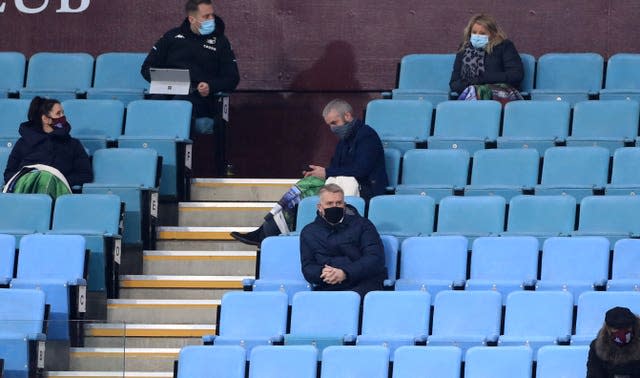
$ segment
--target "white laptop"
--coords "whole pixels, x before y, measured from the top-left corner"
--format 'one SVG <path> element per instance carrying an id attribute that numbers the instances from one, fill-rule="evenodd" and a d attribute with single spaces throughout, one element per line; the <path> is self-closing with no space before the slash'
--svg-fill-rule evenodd
<path id="1" fill-rule="evenodd" d="M 150 75 L 151 81 L 149 91 L 150 94 L 161 94 L 184 95 L 189 94 L 190 86 L 190 79 L 189 70 L 185 69 L 150 68 Z"/>

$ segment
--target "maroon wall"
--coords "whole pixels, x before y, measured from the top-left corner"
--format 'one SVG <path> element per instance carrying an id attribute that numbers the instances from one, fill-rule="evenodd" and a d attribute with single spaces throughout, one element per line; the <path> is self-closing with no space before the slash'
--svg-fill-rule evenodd
<path id="1" fill-rule="evenodd" d="M 453 52 L 460 41 L 461 32 L 469 17 L 475 12 L 488 12 L 496 17 L 520 51 L 539 56 L 547 52 L 592 51 L 607 57 L 617 52 L 640 52 L 640 40 L 635 37 L 635 25 L 640 13 L 640 2 L 633 0 L 551 0 L 525 1 L 463 0 L 441 1 L 409 0 L 217 0 L 217 13 L 224 19 L 239 62 L 241 77 L 240 92 L 233 96 L 229 144 L 231 159 L 239 175 L 258 177 L 293 177 L 303 163 L 326 163 L 336 141 L 323 125 L 319 114 L 325 101 L 337 96 L 351 100 L 359 110 L 381 90 L 394 88 L 397 62 L 405 54 L 420 52 L 444 53 Z M 95 55 L 109 51 L 146 51 L 162 33 L 182 20 L 182 0 L 0 0 L 0 50 L 17 50 L 29 56 L 38 51 L 84 51 Z M 17 10 L 21 4 L 36 9 L 46 3 L 47 7 L 40 13 L 28 14 Z M 60 13 L 61 4 L 68 3 L 71 10 L 87 6 L 82 13 Z"/>

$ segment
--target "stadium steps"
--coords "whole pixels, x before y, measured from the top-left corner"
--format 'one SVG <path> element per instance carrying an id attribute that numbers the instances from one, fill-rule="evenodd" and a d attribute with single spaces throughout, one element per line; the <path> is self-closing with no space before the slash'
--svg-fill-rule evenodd
<path id="1" fill-rule="evenodd" d="M 154 250 L 154 251 L 143 251 L 143 274 L 148 275 L 234 275 L 242 276 L 251 275 L 255 274 L 256 251 L 166 251 Z"/>
<path id="2" fill-rule="evenodd" d="M 176 323 L 183 324 L 202 323 L 215 324 L 216 320 L 216 312 L 220 303 L 220 299 L 115 299 L 108 301 L 107 308 L 107 322 L 124 324 L 133 323 L 160 324 L 167 324 Z"/>
<path id="3" fill-rule="evenodd" d="M 66 378 L 117 378 L 173 378 L 173 372 L 132 372 L 112 371 L 59 371 L 57 372 L 50 372 L 46 373 L 45 377 Z"/>
<path id="4" fill-rule="evenodd" d="M 238 202 L 183 202 L 178 204 L 178 212 L 179 226 L 186 227 L 222 227 L 235 226 L 258 225 L 263 222 L 264 215 L 276 204 L 273 202 L 246 202 L 242 203 Z"/>
<path id="5" fill-rule="evenodd" d="M 91 348 L 85 347 L 83 348 L 70 348 L 70 370 L 79 371 L 125 371 L 142 372 L 146 371 L 157 372 L 168 372 L 173 370 L 174 361 L 177 359 L 180 348 L 131 348 L 127 347 L 109 348 Z"/>
<path id="6" fill-rule="evenodd" d="M 193 179 L 191 187 L 191 201 L 228 201 L 251 202 L 274 202 L 279 200 L 282 196 L 291 186 L 297 182 L 297 179 Z"/>
<path id="7" fill-rule="evenodd" d="M 227 290 L 242 290 L 242 280 L 246 278 L 253 278 L 253 275 L 247 276 L 204 276 L 188 275 L 182 276 L 160 275 L 126 275 L 120 277 L 120 299 L 166 299 L 171 298 L 194 299 L 220 299 Z"/>
<path id="8" fill-rule="evenodd" d="M 85 327 L 85 347 L 105 347 L 116 348 L 125 346 L 128 348 L 178 348 L 188 345 L 200 345 L 202 336 L 215 333 L 215 326 L 209 321 L 204 324 L 142 324 L 122 323 L 90 324 Z"/>

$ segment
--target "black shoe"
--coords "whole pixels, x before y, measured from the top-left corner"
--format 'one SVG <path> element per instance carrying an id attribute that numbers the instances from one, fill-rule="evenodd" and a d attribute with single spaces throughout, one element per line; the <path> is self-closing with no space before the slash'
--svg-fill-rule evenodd
<path id="1" fill-rule="evenodd" d="M 247 233 L 231 232 L 230 235 L 236 240 L 249 245 L 260 246 L 261 242 L 264 238 L 263 232 L 262 231 L 262 227 Z"/>

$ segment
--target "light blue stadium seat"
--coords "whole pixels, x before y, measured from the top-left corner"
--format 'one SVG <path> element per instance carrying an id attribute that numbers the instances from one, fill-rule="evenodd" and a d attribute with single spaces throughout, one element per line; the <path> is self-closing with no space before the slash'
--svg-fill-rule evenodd
<path id="1" fill-rule="evenodd" d="M 430 347 L 427 348 L 419 346 L 403 346 L 396 349 L 392 376 L 395 378 L 427 378 L 431 377 L 448 378 L 460 378 L 462 354 L 460 348 L 452 346 Z"/>
<path id="2" fill-rule="evenodd" d="M 87 94 L 87 99 L 104 99 L 119 100 L 125 105 L 131 101 L 143 99 L 145 91 L 149 89 L 149 84 L 140 73 L 140 69 L 147 55 L 146 53 L 114 52 L 100 54 L 96 59 L 95 75 L 93 87 L 88 89 Z"/>
<path id="3" fill-rule="evenodd" d="M 23 86 L 26 62 L 26 58 L 22 53 L 18 52 L 2 51 L 4 52 L 0 52 L 0 98 L 6 97 L 10 94 L 16 94 Z"/>
<path id="4" fill-rule="evenodd" d="M 387 279 L 384 280 L 383 285 L 387 288 L 393 288 L 395 284 L 398 274 L 398 260 L 400 241 L 395 236 L 391 235 L 380 235 L 383 246 L 385 255 L 385 266 L 387 270 Z"/>
<path id="5" fill-rule="evenodd" d="M 551 100 L 566 101 L 573 105 L 580 101 L 588 100 L 590 96 L 596 96 L 602 87 L 604 61 L 601 55 L 594 53 L 547 53 L 538 58 L 536 81 L 536 87 L 531 93 L 532 100 Z"/>
<path id="6" fill-rule="evenodd" d="M 640 271 L 637 266 L 640 266 L 640 239 L 620 239 L 615 243 L 614 248 L 612 262 L 612 269 L 611 278 L 607 284 L 607 291 L 640 291 Z"/>
<path id="7" fill-rule="evenodd" d="M 12 235 L 0 234 L 0 286 L 7 287 L 10 281 L 14 277 L 14 272 L 16 253 L 16 246 L 15 237 Z"/>
<path id="8" fill-rule="evenodd" d="M 470 277 L 466 282 L 466 290 L 493 290 L 500 293 L 504 304 L 509 294 L 515 291 L 525 290 L 526 287 L 533 287 L 537 278 L 538 258 L 538 240 L 531 236 L 506 236 L 504 237 L 481 237 L 474 240 L 471 254 Z"/>
<path id="9" fill-rule="evenodd" d="M 72 345 L 77 345 L 80 341 L 80 329 L 82 325 L 76 321 L 83 318 L 86 311 L 86 258 L 85 241 L 83 237 L 78 235 L 51 235 L 34 234 L 24 236 L 20 242 L 17 271 L 16 278 L 11 281 L 11 288 L 30 289 L 35 288 L 43 290 L 46 295 L 46 302 L 50 307 L 47 335 L 48 340 L 70 340 Z"/>
<path id="10" fill-rule="evenodd" d="M 586 292 L 580 295 L 577 304 L 575 335 L 571 336 L 571 345 L 589 345 L 596 337 L 604 322 L 606 312 L 613 307 L 620 306 L 629 308 L 632 312 L 636 314 L 640 313 L 640 292 L 634 291 L 621 291 L 609 292 L 596 291 L 592 292 Z"/>
<path id="11" fill-rule="evenodd" d="M 504 198 L 499 196 L 478 196 L 466 197 L 451 196 L 441 199 L 439 207 L 437 225 L 435 235 L 461 234 L 471 239 L 475 237 L 497 235 L 504 231 L 506 202 Z"/>
<path id="12" fill-rule="evenodd" d="M 44 367 L 45 339 L 44 331 L 45 313 L 45 294 L 42 290 L 26 289 L 0 289 L 0 359 L 4 359 L 4 377 L 11 378 L 30 378 L 42 373 Z"/>
<path id="13" fill-rule="evenodd" d="M 299 291 L 307 291 L 311 290 L 310 284 L 305 279 L 302 273 L 300 254 L 300 241 L 298 236 L 274 236 L 263 239 L 259 253 L 259 266 L 258 270 L 259 274 L 256 280 L 249 279 L 243 280 L 243 286 L 251 286 L 253 291 L 278 291 L 287 293 L 290 304 L 294 294 Z"/>
<path id="14" fill-rule="evenodd" d="M 520 93 L 526 97 L 530 96 L 530 92 L 534 87 L 534 82 L 535 70 L 536 64 L 535 57 L 530 54 L 520 53 L 520 57 L 523 65 L 523 69 L 524 73 L 523 79 L 520 85 Z"/>
<path id="15" fill-rule="evenodd" d="M 397 348 L 404 345 L 413 345 L 418 342 L 426 342 L 429 330 L 431 297 L 429 293 L 421 291 L 374 291 L 367 293 L 364 299 L 362 322 L 362 332 L 357 338 L 356 345 L 381 345 L 389 348 L 390 360 L 394 360 L 394 353 Z"/>
<path id="16" fill-rule="evenodd" d="M 122 249 L 120 225 L 123 218 L 121 199 L 116 195 L 108 194 L 71 194 L 58 197 L 55 203 L 51 233 L 52 234 L 83 235 L 86 241 L 86 247 L 90 252 L 88 270 L 88 291 L 105 291 L 108 298 L 116 298 L 119 286 L 119 269 Z"/>
<path id="17" fill-rule="evenodd" d="M 0 176 L 0 184 L 1 182 L 3 186 L 4 184 L 4 178 L 3 174 L 6 168 L 7 162 L 8 162 L 8 158 L 11 152 L 11 148 L 4 147 L 0 147 L 0 171 L 2 174 L 2 176 Z"/>
<path id="18" fill-rule="evenodd" d="M 428 138 L 428 149 L 465 149 L 471 154 L 478 150 L 486 148 L 487 144 L 496 141 L 499 132 L 502 106 L 499 102 L 491 100 L 485 101 L 448 101 L 438 104 L 436 110 L 435 123 L 433 135 Z"/>
<path id="19" fill-rule="evenodd" d="M 112 148 L 95 151 L 93 159 L 94 183 L 83 184 L 83 194 L 117 194 L 125 205 L 125 211 L 123 241 L 128 244 L 142 244 L 144 248 L 152 249 L 155 241 L 155 225 L 158 213 L 158 161 L 159 157 L 156 151 L 152 149 L 134 148 Z"/>
<path id="20" fill-rule="evenodd" d="M 533 353 L 531 349 L 525 346 L 513 346 L 509 347 L 473 347 L 467 351 L 464 373 L 464 378 L 483 378 L 487 377 L 496 378 L 530 378 L 532 373 L 532 359 Z"/>
<path id="21" fill-rule="evenodd" d="M 556 236 L 567 236 L 575 230 L 576 208 L 576 201 L 571 195 L 557 195 L 543 196 L 523 195 L 513 197 L 509 203 L 509 208 L 507 226 L 507 231 L 500 234 L 504 236 L 533 236 L 538 238 L 541 246 L 545 238 Z"/>
<path id="22" fill-rule="evenodd" d="M 576 304 L 581 293 L 594 290 L 598 287 L 604 287 L 608 279 L 609 256 L 609 242 L 606 238 L 597 236 L 584 236 L 582 237 L 553 237 L 546 240 L 543 245 L 540 280 L 536 284 L 536 290 L 558 290 L 567 291 L 573 294 L 574 301 Z"/>
<path id="23" fill-rule="evenodd" d="M 474 153 L 471 175 L 471 184 L 465 188 L 465 195 L 499 195 L 509 201 L 513 196 L 533 191 L 538 179 L 540 157 L 537 150 L 533 149 L 490 149 L 488 150 L 479 150 Z"/>
<path id="24" fill-rule="evenodd" d="M 502 301 L 500 293 L 492 291 L 442 291 L 437 294 L 434 303 L 432 334 L 428 337 L 427 346 L 440 346 L 444 345 L 460 347 L 463 353 L 470 347 L 481 345 L 485 345 L 489 342 L 494 342 L 498 339 L 500 332 Z"/>
<path id="25" fill-rule="evenodd" d="M 572 195 L 579 203 L 584 197 L 592 195 L 597 191 L 603 190 L 608 181 L 609 163 L 609 151 L 602 147 L 595 146 L 591 147 L 552 147 L 546 150 L 542 169 L 541 184 L 536 186 L 535 195 L 550 195 L 567 194 Z"/>
<path id="26" fill-rule="evenodd" d="M 127 108 L 124 133 L 118 140 L 118 147 L 155 149 L 162 158 L 162 178 L 160 188 L 160 196 L 179 201 L 188 200 L 190 183 L 191 157 L 191 142 L 189 138 L 192 106 L 190 102 L 178 100 L 139 100 L 130 102 Z"/>
<path id="27" fill-rule="evenodd" d="M 638 217 L 638 211 L 640 211 L 640 198 L 633 196 L 619 196 L 609 195 L 607 196 L 594 196 L 586 197 L 581 201 L 578 228 L 572 235 L 594 235 L 607 237 L 612 245 L 619 239 L 624 238 L 640 236 L 640 220 Z"/>
<path id="28" fill-rule="evenodd" d="M 299 234 L 306 225 L 313 222 L 315 220 L 317 213 L 317 206 L 319 202 L 319 195 L 306 197 L 298 204 L 295 233 L 291 234 Z M 345 196 L 345 202 L 355 207 L 361 216 L 365 216 L 365 201 L 361 197 L 349 196 Z"/>
<path id="29" fill-rule="evenodd" d="M 380 234 L 392 235 L 403 238 L 413 236 L 428 236 L 433 232 L 434 224 L 435 202 L 431 197 L 419 195 L 383 195 L 374 197 L 370 201 L 368 215 L 369 220 L 373 223 Z"/>
<path id="30" fill-rule="evenodd" d="M 572 325 L 574 300 L 570 293 L 562 291 L 523 291 L 510 293 L 507 299 L 504 323 L 504 334 L 499 338 L 498 347 L 524 345 L 532 348 L 534 361 L 539 348 L 546 345 L 553 345 L 563 342 L 568 344 L 572 331 Z"/>
<path id="31" fill-rule="evenodd" d="M 94 58 L 90 55 L 85 53 L 63 53 L 41 52 L 31 56 L 28 63 L 26 82 L 26 86 L 20 90 L 20 98 L 31 99 L 36 96 L 39 96 L 57 99 L 61 101 L 74 98 L 85 93 L 91 86 L 93 75 Z M 53 72 L 57 73 L 54 75 L 50 74 Z"/>
<path id="32" fill-rule="evenodd" d="M 323 359 L 320 378 L 349 378 L 353 377 L 384 378 L 388 378 L 389 362 L 389 349 L 382 346 L 329 346 L 322 353 L 322 360 Z"/>
<path id="33" fill-rule="evenodd" d="M 354 342 L 358 333 L 360 297 L 355 291 L 303 291 L 295 294 L 292 302 L 290 328 L 290 333 L 284 336 L 285 345 L 315 345 L 318 349 L 320 358 L 322 358 L 322 351 L 327 347 L 333 345 L 341 345 L 345 342 Z"/>
<path id="34" fill-rule="evenodd" d="M 587 362 L 589 346 L 561 346 L 549 345 L 543 347 L 538 350 L 537 361 L 536 378 L 555 378 L 559 377 L 566 378 L 584 378 L 587 373 Z"/>
<path id="35" fill-rule="evenodd" d="M 605 194 L 610 195 L 634 195 L 640 193 L 640 170 L 637 169 L 640 164 L 640 148 L 636 147 L 625 147 L 616 149 L 613 156 L 611 179 L 611 183 L 606 185 L 605 190 Z"/>
<path id="36" fill-rule="evenodd" d="M 178 360 L 177 378 L 205 377 L 210 376 L 215 373 L 216 378 L 244 378 L 246 366 L 245 356 L 246 352 L 241 346 L 214 346 L 190 345 L 181 348 Z"/>
<path id="37" fill-rule="evenodd" d="M 469 168 L 470 154 L 465 150 L 438 150 L 416 149 L 405 152 L 403 160 L 401 184 L 396 187 L 396 194 L 417 194 L 431 196 L 437 204 L 444 197 L 453 195 L 455 190 L 462 191 L 467 182 Z"/>
<path id="38" fill-rule="evenodd" d="M 638 134 L 638 127 L 640 112 L 640 105 L 637 101 L 615 100 L 613 101 L 585 101 L 575 104 L 574 108 L 571 135 L 567 139 L 567 146 L 601 146 L 609 149 L 612 156 L 616 148 L 633 145 Z"/>
<path id="39" fill-rule="evenodd" d="M 424 143 L 429 135 L 431 124 L 433 109 L 432 105 L 429 101 L 413 100 L 374 100 L 368 103 L 366 110 L 365 123 L 373 128 L 378 134 L 385 148 L 395 148 L 399 150 L 403 153 L 410 149 L 416 148 L 416 143 Z"/>
<path id="40" fill-rule="evenodd" d="M 398 149 L 392 148 L 384 148 L 385 163 L 385 167 L 389 184 L 386 188 L 388 192 L 394 192 L 396 187 L 399 182 L 401 161 L 402 157 L 401 153 Z"/>
<path id="41" fill-rule="evenodd" d="M 106 148 L 115 143 L 122 133 L 122 129 L 124 121 L 124 106 L 121 101 L 113 100 L 66 100 L 62 104 L 67 118 L 72 127 L 71 130 L 71 135 L 80 140 L 91 156 L 96 150 Z"/>
<path id="42" fill-rule="evenodd" d="M 456 287 L 464 287 L 466 276 L 468 242 L 467 238 L 458 235 L 454 236 L 411 237 L 402 242 L 399 278 L 396 282 L 395 290 L 418 290 L 430 292 L 432 301 L 439 292 L 445 290 L 452 290 Z"/>
<path id="43" fill-rule="evenodd" d="M 455 58 L 455 54 L 411 54 L 405 56 L 401 59 L 398 86 L 399 87 L 391 92 L 394 99 L 406 99 L 425 100 L 430 102 L 435 105 L 449 99 L 449 82 Z"/>
<path id="44" fill-rule="evenodd" d="M 316 348 L 310 345 L 297 345 L 293 346 L 257 346 L 252 349 L 250 358 L 251 362 L 249 369 L 249 378 L 316 378 L 317 368 L 318 353 Z"/>
<path id="45" fill-rule="evenodd" d="M 608 61 L 606 73 L 605 88 L 600 90 L 600 100 L 631 100 L 640 101 L 640 54 L 619 53 L 611 56 Z"/>
<path id="46" fill-rule="evenodd" d="M 42 233 L 47 232 L 50 228 L 52 209 L 52 200 L 50 196 L 45 194 L 16 194 L 0 193 L 0 213 L 4 215 L 0 219 L 0 233 L 15 235 L 19 244 L 19 239 L 24 235 L 35 233 Z"/>
<path id="47" fill-rule="evenodd" d="M 570 115 L 570 106 L 568 102 L 550 101 L 514 101 L 506 104 L 504 110 L 503 130 L 501 136 L 497 138 L 497 148 L 528 148 L 537 149 L 542 156 L 547 148 L 555 146 L 559 143 L 564 142 L 569 133 Z"/>
<path id="48" fill-rule="evenodd" d="M 286 294 L 276 291 L 253 292 L 231 291 L 222 296 L 219 324 L 217 328 L 218 336 L 204 336 L 205 343 L 211 342 L 215 345 L 239 345 L 245 348 L 247 358 L 251 357 L 251 349 L 258 345 L 268 345 L 278 342 L 282 342 L 286 330 L 287 322 L 288 298 Z"/>
<path id="49" fill-rule="evenodd" d="M 20 138 L 19 129 L 20 124 L 27 121 L 28 109 L 31 101 L 22 99 L 0 99 L 0 146 L 5 147 L 12 148 L 16 141 Z"/>

